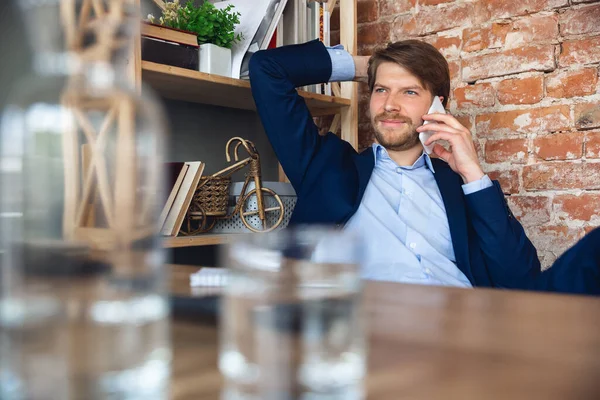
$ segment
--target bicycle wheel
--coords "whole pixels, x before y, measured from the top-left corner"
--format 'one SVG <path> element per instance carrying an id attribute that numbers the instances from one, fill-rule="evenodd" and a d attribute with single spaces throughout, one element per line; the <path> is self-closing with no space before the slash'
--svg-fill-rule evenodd
<path id="1" fill-rule="evenodd" d="M 207 232 L 211 230 L 214 226 L 216 221 L 215 222 L 214 218 L 207 217 L 205 212 L 201 206 L 199 206 L 197 202 L 192 202 L 189 208 L 184 222 L 180 230 L 180 234 L 186 236 L 195 235 Z"/>
<path id="2" fill-rule="evenodd" d="M 257 190 L 253 189 L 243 198 L 240 213 L 241 220 L 248 229 L 254 232 L 268 232 L 273 230 L 279 226 L 283 220 L 284 214 L 284 206 L 280 197 L 272 190 L 263 187 L 261 190 L 263 201 L 265 219 L 261 221 L 259 214 L 257 196 Z"/>

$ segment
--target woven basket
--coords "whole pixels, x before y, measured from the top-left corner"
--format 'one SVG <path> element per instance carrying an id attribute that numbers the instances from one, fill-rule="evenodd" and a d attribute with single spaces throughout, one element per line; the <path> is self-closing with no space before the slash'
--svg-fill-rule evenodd
<path id="1" fill-rule="evenodd" d="M 227 214 L 229 198 L 229 190 L 231 182 L 231 178 L 215 177 L 202 177 L 194 195 L 193 201 L 197 203 L 203 210 L 207 216 L 223 216 Z"/>

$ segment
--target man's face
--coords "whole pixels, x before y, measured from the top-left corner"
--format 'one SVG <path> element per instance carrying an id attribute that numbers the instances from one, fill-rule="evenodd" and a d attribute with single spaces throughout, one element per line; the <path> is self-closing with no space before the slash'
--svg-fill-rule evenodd
<path id="1" fill-rule="evenodd" d="M 397 64 L 390 62 L 384 62 L 377 68 L 376 79 L 370 99 L 370 108 L 371 122 L 374 128 L 376 141 L 388 150 L 405 150 L 410 149 L 420 144 L 416 128 L 423 123 L 422 116 L 427 113 L 431 105 L 433 98 L 432 94 L 422 86 L 419 79 Z"/>

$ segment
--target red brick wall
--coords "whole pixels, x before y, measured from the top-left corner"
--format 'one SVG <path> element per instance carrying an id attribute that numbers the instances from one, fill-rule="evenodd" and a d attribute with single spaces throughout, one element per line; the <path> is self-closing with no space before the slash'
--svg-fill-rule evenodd
<path id="1" fill-rule="evenodd" d="M 358 0 L 358 31 L 359 53 L 368 56 L 377 45 L 407 38 L 419 38 L 435 45 L 448 60 L 451 68 L 453 92 L 449 108 L 472 132 L 479 149 L 482 164 L 491 177 L 500 181 L 513 211 L 523 224 L 537 249 L 543 264 L 547 267 L 558 256 L 587 232 L 600 224 L 600 84 L 598 79 L 600 63 L 600 0 Z M 371 140 L 368 114 L 368 94 L 363 85 L 361 89 L 360 146 L 367 147 Z"/>

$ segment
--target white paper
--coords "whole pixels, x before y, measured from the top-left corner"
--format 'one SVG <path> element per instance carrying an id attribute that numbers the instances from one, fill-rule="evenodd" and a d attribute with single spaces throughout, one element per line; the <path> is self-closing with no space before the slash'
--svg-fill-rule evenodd
<path id="1" fill-rule="evenodd" d="M 270 4 L 267 11 L 267 14 L 263 20 L 256 35 L 261 41 L 260 45 L 260 49 L 267 49 L 276 28 L 281 18 L 284 9 L 287 3 L 287 0 L 270 0 Z"/>
<path id="2" fill-rule="evenodd" d="M 270 0 L 228 0 L 214 3 L 215 7 L 219 9 L 223 9 L 229 5 L 234 5 L 232 11 L 240 13 L 240 22 L 235 29 L 235 34 L 242 34 L 243 38 L 232 45 L 232 78 L 239 79 L 243 59 L 260 25 L 269 5 Z"/>
<path id="3" fill-rule="evenodd" d="M 213 268 L 203 267 L 197 272 L 190 275 L 190 287 L 220 287 L 224 286 L 227 282 L 228 270 L 224 268 Z"/>

